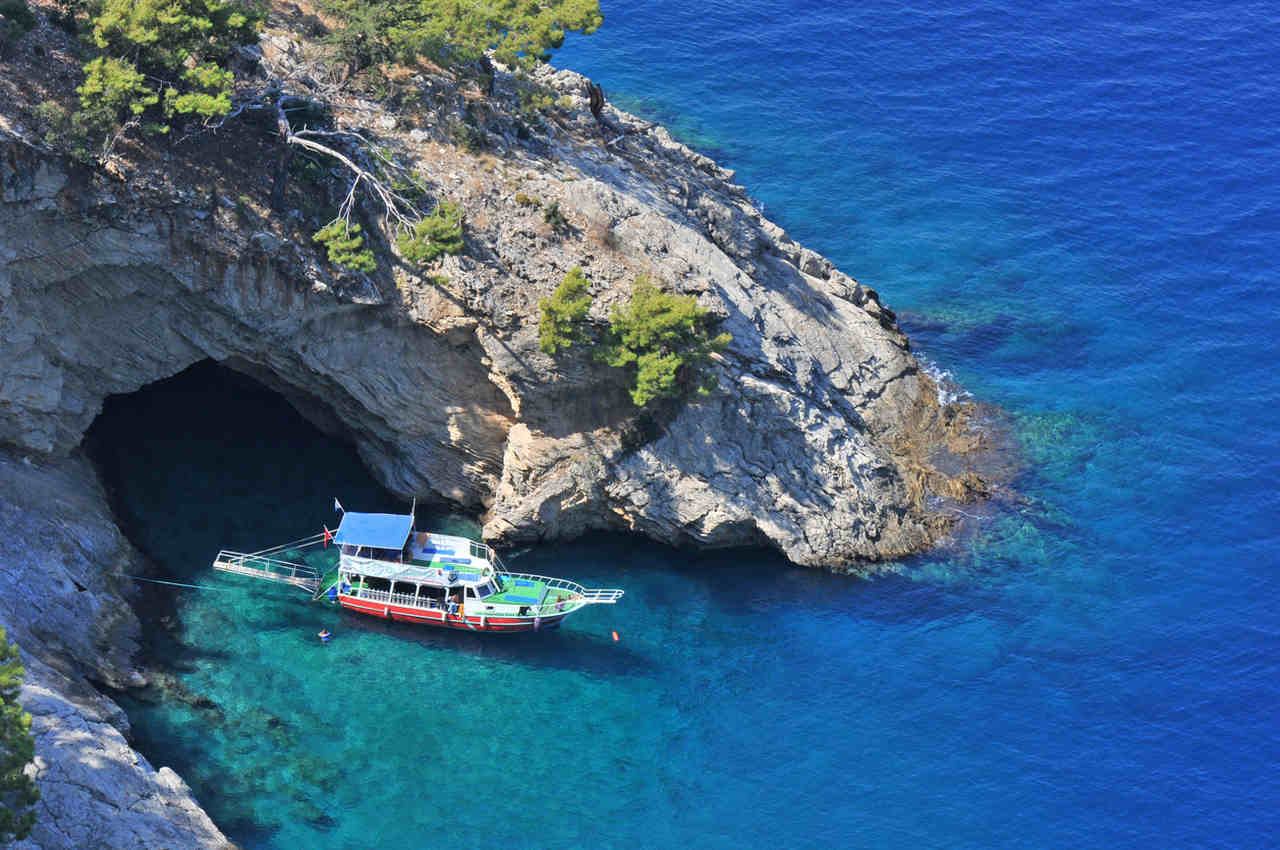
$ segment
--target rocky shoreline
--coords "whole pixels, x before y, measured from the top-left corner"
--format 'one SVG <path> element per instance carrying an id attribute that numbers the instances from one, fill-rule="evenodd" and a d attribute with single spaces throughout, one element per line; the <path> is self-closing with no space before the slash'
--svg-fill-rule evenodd
<path id="1" fill-rule="evenodd" d="M 21 649 L 26 675 L 20 699 L 31 716 L 37 758 L 28 769 L 41 793 L 34 830 L 26 840 L 8 845 L 16 850 L 70 848 L 232 848 L 194 798 L 186 783 L 170 767 L 155 768 L 129 745 L 130 724 L 123 710 L 98 690 L 147 687 L 149 678 L 137 668 L 140 625 L 131 605 L 135 590 L 125 576 L 145 571 L 143 560 L 118 530 L 92 465 L 78 451 L 62 458 L 19 456 L 0 449 L 0 535 L 5 541 L 5 555 L 0 560 L 0 621 Z"/>
<path id="2" fill-rule="evenodd" d="M 769 545 L 799 564 L 858 572 L 929 547 L 950 532 L 955 516 L 942 507 L 986 496 L 991 485 L 974 468 L 987 448 L 968 402 L 945 404 L 881 299 L 765 218 L 730 172 L 636 118 L 608 107 L 602 123 L 589 114 L 583 77 L 546 68 L 537 79 L 560 99 L 534 135 L 520 132 L 513 76 L 499 70 L 493 94 L 484 103 L 443 75 L 422 72 L 414 81 L 436 106 L 412 122 L 364 100 L 338 105 L 421 175 L 433 193 L 462 205 L 467 214 L 467 252 L 439 264 L 449 283 L 437 286 L 384 256 L 375 275 L 342 274 L 327 264 L 308 237 L 317 224 L 303 202 L 281 217 L 268 210 L 267 163 L 275 161 L 270 137 L 222 135 L 159 152 L 125 144 L 101 171 L 81 167 L 41 144 L 13 74 L 0 77 L 0 239 L 0 446 L 0 532 L 6 536 L 0 618 L 22 649 L 29 674 L 22 699 L 35 720 L 41 814 L 27 847 L 226 847 L 228 843 L 171 769 L 156 770 L 127 744 L 128 720 L 95 686 L 145 687 L 147 675 L 136 668 L 138 625 L 127 577 L 145 569 L 116 525 L 94 471 L 77 448 L 107 395 L 132 391 L 208 358 L 224 363 L 276 389 L 321 429 L 352 439 L 370 472 L 393 493 L 460 506 L 483 516 L 485 538 L 498 543 L 570 538 L 595 529 L 628 531 L 679 546 Z M 585 358 L 550 358 L 537 348 L 537 304 L 576 265 L 593 281 L 592 321 L 602 324 L 638 274 L 649 274 L 713 312 L 734 341 L 717 363 L 720 387 L 709 397 L 653 413 L 635 411 L 617 374 Z M 309 48 L 278 21 L 263 36 L 259 75 L 288 75 Z M 486 141 L 480 153 L 457 146 L 445 128 L 469 120 Z M 554 202 L 567 215 L 567 230 L 550 228 L 541 211 Z"/>

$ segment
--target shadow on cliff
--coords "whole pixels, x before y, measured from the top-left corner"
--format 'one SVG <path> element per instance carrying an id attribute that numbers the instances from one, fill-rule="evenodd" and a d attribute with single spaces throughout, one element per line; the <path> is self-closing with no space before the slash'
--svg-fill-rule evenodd
<path id="1" fill-rule="evenodd" d="M 795 266 L 776 253 L 766 252 L 757 257 L 757 263 L 769 271 L 768 277 L 762 281 L 763 275 L 757 276 L 755 280 L 770 291 L 777 294 L 806 318 L 817 322 L 828 330 L 836 330 L 835 308 L 829 295 L 816 289 Z"/>

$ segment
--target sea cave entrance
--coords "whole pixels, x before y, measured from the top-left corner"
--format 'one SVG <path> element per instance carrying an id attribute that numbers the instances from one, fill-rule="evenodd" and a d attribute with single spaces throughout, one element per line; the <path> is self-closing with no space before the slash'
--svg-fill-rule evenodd
<path id="1" fill-rule="evenodd" d="M 363 465 L 353 444 L 312 424 L 323 415 L 321 400 L 285 395 L 237 369 L 207 359 L 131 393 L 109 396 L 81 446 L 98 470 L 118 526 L 149 563 L 131 601 L 142 625 L 140 666 L 151 686 L 111 694 L 132 720 L 131 744 L 156 765 L 170 765 L 189 781 L 217 825 L 240 842 L 257 846 L 269 842 L 280 824 L 262 813 L 250 814 L 249 800 L 261 796 L 259 750 L 251 752 L 252 764 L 238 760 L 246 740 L 273 749 L 278 759 L 293 753 L 292 723 L 297 712 L 263 710 L 227 682 L 244 680 L 255 699 L 277 686 L 296 660 L 309 658 L 318 622 L 337 614 L 291 588 L 213 573 L 211 563 L 220 547 L 256 550 L 336 527 L 335 495 L 347 506 L 374 511 L 406 511 L 408 504 L 380 488 Z M 327 817 L 311 801 L 274 800 L 284 822 L 320 823 Z M 310 411 L 310 420 L 297 410 L 299 403 Z"/>
<path id="2" fill-rule="evenodd" d="M 351 442 L 324 432 L 300 413 L 292 400 L 245 373 L 207 359 L 131 393 L 110 396 L 87 433 L 83 444 L 107 489 L 116 519 L 133 544 L 170 577 L 186 582 L 206 572 L 214 554 L 223 547 L 252 551 L 317 532 L 323 523 L 335 525 L 334 496 L 355 509 L 401 511 L 408 507 L 373 481 Z"/>

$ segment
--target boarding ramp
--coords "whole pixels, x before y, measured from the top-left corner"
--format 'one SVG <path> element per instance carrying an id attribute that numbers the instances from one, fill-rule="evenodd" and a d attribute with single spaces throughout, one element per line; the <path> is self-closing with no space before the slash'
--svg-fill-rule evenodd
<path id="1" fill-rule="evenodd" d="M 241 553 L 228 550 L 220 550 L 212 565 L 213 569 L 296 587 L 314 594 L 319 591 L 322 577 L 321 570 L 309 565 L 286 559 L 281 555 L 323 543 L 324 533 L 252 553 Z"/>

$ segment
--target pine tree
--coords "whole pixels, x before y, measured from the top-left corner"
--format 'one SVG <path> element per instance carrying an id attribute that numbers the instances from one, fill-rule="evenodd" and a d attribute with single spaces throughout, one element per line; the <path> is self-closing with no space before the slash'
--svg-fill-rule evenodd
<path id="1" fill-rule="evenodd" d="M 332 221 L 314 235 L 312 240 L 325 246 L 327 250 L 329 259 L 331 263 L 362 272 L 371 273 L 377 269 L 376 260 L 371 250 L 364 246 L 364 238 L 361 234 L 361 224 L 349 224 L 340 217 Z"/>
<path id="2" fill-rule="evenodd" d="M 590 281 L 586 279 L 580 267 L 575 267 L 568 272 L 551 297 L 542 299 L 540 303 L 539 342 L 541 351 L 552 356 L 559 350 L 567 347 L 583 338 L 583 325 L 593 300 L 589 293 Z"/>
<path id="3" fill-rule="evenodd" d="M 23 773 L 23 768 L 33 760 L 34 746 L 30 731 L 31 717 L 18 706 L 17 697 L 24 673 L 17 646 L 8 642 L 5 629 L 0 626 L 0 844 L 25 838 L 29 834 L 35 819 L 35 811 L 31 809 L 39 796 L 32 780 Z"/>
<path id="4" fill-rule="evenodd" d="M 420 266 L 426 265 L 441 255 L 462 253 L 465 247 L 463 236 L 463 211 L 460 205 L 442 200 L 431 215 L 426 216 L 415 223 L 411 232 L 402 233 L 397 240 L 398 248 L 405 259 Z"/>
<path id="5" fill-rule="evenodd" d="M 387 60 L 405 61 L 422 56 L 449 67 L 475 62 L 491 50 L 495 59 L 509 65 L 528 65 L 549 59 L 551 50 L 562 45 L 567 32 L 592 33 L 603 21 L 597 0 L 415 0 L 321 0 L 321 9 L 342 19 L 345 25 L 329 39 L 340 55 L 354 70 Z"/>
<path id="6" fill-rule="evenodd" d="M 682 397 L 690 388 L 705 394 L 717 385 L 716 375 L 706 369 L 711 354 L 723 350 L 732 339 L 727 333 L 712 337 L 707 327 L 713 322 L 711 315 L 699 306 L 695 298 L 664 292 L 652 283 L 646 275 L 637 277 L 629 302 L 615 308 L 612 314 L 608 338 L 597 355 L 609 365 L 633 371 L 634 379 L 631 395 L 634 403 L 641 407 L 657 399 Z"/>
<path id="7" fill-rule="evenodd" d="M 151 115 L 148 130 L 164 132 L 169 126 L 159 120 L 187 116 L 210 119 L 230 112 L 233 76 L 225 67 L 236 45 L 255 42 L 257 28 L 265 16 L 256 3 L 248 0 L 88 0 L 90 39 L 102 54 L 85 64 L 86 80 L 78 90 L 83 110 L 105 129 L 119 120 Z"/>

